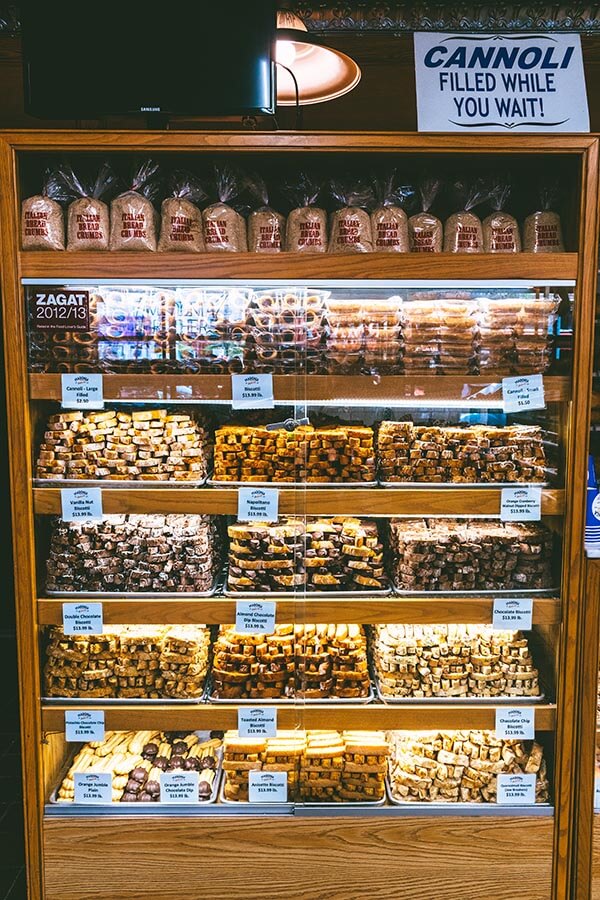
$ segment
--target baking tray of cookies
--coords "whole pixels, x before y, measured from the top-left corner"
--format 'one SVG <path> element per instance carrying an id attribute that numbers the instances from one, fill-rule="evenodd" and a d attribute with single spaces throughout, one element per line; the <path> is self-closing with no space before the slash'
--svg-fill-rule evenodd
<path id="1" fill-rule="evenodd" d="M 270 813 L 279 809 L 286 810 L 294 809 L 299 807 L 315 809 L 351 809 L 364 807 L 368 808 L 381 807 L 386 804 L 386 796 L 376 801 L 333 801 L 329 803 L 321 802 L 311 802 L 300 800 L 295 800 L 278 803 L 251 803 L 247 801 L 231 800 L 225 799 L 224 792 L 226 779 L 222 776 L 219 797 L 219 805 L 255 811 L 257 813 L 268 809 Z"/>
<path id="2" fill-rule="evenodd" d="M 381 692 L 378 679 L 374 675 L 375 688 L 377 699 L 385 705 L 409 706 L 414 705 L 426 705 L 451 706 L 455 705 L 472 706 L 488 706 L 537 705 L 545 702 L 547 696 L 543 693 L 533 696 L 518 695 L 486 696 L 465 696 L 447 697 L 443 696 L 421 697 L 402 697 L 385 695 Z"/>
<path id="3" fill-rule="evenodd" d="M 394 798 L 389 778 L 386 777 L 385 782 L 388 803 L 397 808 L 402 808 L 409 815 L 414 814 L 418 816 L 428 815 L 465 816 L 479 815 L 496 816 L 545 816 L 552 815 L 554 811 L 553 805 L 547 801 L 532 804 L 514 805 L 509 804 L 466 802 L 402 801 Z"/>
<path id="4" fill-rule="evenodd" d="M 212 597 L 217 594 L 222 586 L 223 573 L 221 571 L 215 578 L 210 589 L 204 592 L 150 592 L 146 591 L 134 592 L 99 591 L 81 592 L 56 591 L 46 590 L 46 595 L 50 598 L 64 598 L 66 603 L 72 600 L 101 600 L 105 599 L 140 600 L 192 600 Z"/>
<path id="5" fill-rule="evenodd" d="M 64 488 L 85 488 L 136 489 L 144 490 L 151 489 L 172 489 L 200 487 L 206 484 L 207 476 L 200 479 L 188 480 L 179 479 L 167 480 L 151 479 L 123 480 L 107 478 L 101 479 L 72 479 L 33 478 L 33 487 Z"/>
<path id="6" fill-rule="evenodd" d="M 302 589 L 295 591 L 267 591 L 263 590 L 251 591 L 232 591 L 227 589 L 227 582 L 223 589 L 223 596 L 234 599 L 252 599 L 257 600 L 264 597 L 274 600 L 292 599 L 298 601 L 305 599 L 330 599 L 351 600 L 359 597 L 378 597 L 389 596 L 392 592 L 392 586 L 382 589 L 349 590 L 335 591 L 306 591 Z"/>
<path id="7" fill-rule="evenodd" d="M 206 698 L 207 702 L 213 704 L 230 704 L 261 707 L 270 705 L 302 707 L 304 705 L 314 705 L 335 706 L 347 704 L 369 704 L 376 698 L 372 684 L 370 684 L 368 695 L 360 697 L 342 697 L 332 696 L 321 698 L 286 697 L 250 698 L 217 698 L 212 695 L 212 685 L 208 685 Z"/>
<path id="8" fill-rule="evenodd" d="M 559 587 L 541 588 L 534 588 L 480 589 L 457 591 L 447 590 L 439 591 L 421 590 L 409 591 L 400 588 L 392 581 L 393 591 L 397 596 L 409 598 L 420 598 L 427 599 L 431 597 L 455 599 L 476 597 L 480 596 L 491 599 L 508 597 L 518 599 L 526 598 L 533 594 L 537 597 L 550 596 L 556 594 L 560 589 Z"/>
<path id="9" fill-rule="evenodd" d="M 152 698 L 92 697 L 64 697 L 54 696 L 41 698 L 42 704 L 46 706 L 67 706 L 93 708 L 100 706 L 116 707 L 121 706 L 148 706 L 154 704 L 160 704 L 161 706 L 196 705 L 206 702 L 206 686 L 201 695 L 194 698 L 172 698 L 168 697 Z"/>
<path id="10" fill-rule="evenodd" d="M 334 489 L 341 488 L 361 488 L 377 486 L 377 480 L 369 481 L 335 482 L 329 481 L 307 481 L 301 482 L 279 481 L 222 481 L 209 478 L 206 483 L 209 486 L 224 488 L 230 487 L 263 488 L 299 489 L 330 488 Z"/>
<path id="11" fill-rule="evenodd" d="M 379 481 L 379 486 L 386 488 L 399 489 L 423 489 L 427 490 L 450 489 L 465 489 L 469 490 L 517 488 L 517 489 L 542 488 L 548 488 L 552 485 L 549 481 L 541 482 L 480 482 L 476 483 L 470 482 L 415 482 L 401 481 L 395 482 L 383 481 Z"/>

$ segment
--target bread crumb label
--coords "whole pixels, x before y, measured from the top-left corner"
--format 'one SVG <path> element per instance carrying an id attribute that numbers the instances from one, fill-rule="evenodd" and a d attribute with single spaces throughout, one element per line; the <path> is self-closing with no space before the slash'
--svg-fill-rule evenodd
<path id="1" fill-rule="evenodd" d="M 497 777 L 497 803 L 505 805 L 530 805 L 535 804 L 536 794 L 536 783 L 537 779 L 535 774 L 499 774 Z"/>
<path id="2" fill-rule="evenodd" d="M 276 737 L 277 727 L 277 707 L 271 707 L 261 708 L 257 707 L 247 708 L 238 708 L 238 728 L 239 736 L 243 738 L 254 737 L 261 737 L 272 738 Z"/>
<path id="3" fill-rule="evenodd" d="M 501 502 L 500 517 L 501 521 L 508 522 L 541 521 L 541 507 L 542 489 L 538 487 L 516 487 L 514 488 L 502 488 L 501 493 Z"/>
<path id="4" fill-rule="evenodd" d="M 276 603 L 272 601 L 242 601 L 240 600 L 236 602 L 236 622 L 235 627 L 237 632 L 241 634 L 272 634 L 275 628 L 276 612 Z"/>
<path id="5" fill-rule="evenodd" d="M 112 773 L 88 772 L 85 773 L 74 773 L 73 777 L 74 781 L 74 802 L 77 804 L 110 804 L 112 801 Z"/>
<path id="6" fill-rule="evenodd" d="M 99 521 L 103 519 L 102 496 L 102 490 L 98 488 L 76 488 L 74 489 L 61 489 L 61 513 L 63 521 Z"/>
<path id="7" fill-rule="evenodd" d="M 278 518 L 278 512 L 279 492 L 277 488 L 238 488 L 238 500 L 237 519 L 242 522 L 255 521 L 276 522 Z"/>
<path id="8" fill-rule="evenodd" d="M 502 707 L 496 708 L 495 721 L 495 734 L 498 739 L 521 740 L 533 740 L 535 737 L 535 711 L 533 707 L 518 708 Z"/>
<path id="9" fill-rule="evenodd" d="M 90 741 L 104 741 L 105 737 L 105 715 L 104 710 L 96 710 L 86 709 L 84 710 L 69 710 L 65 711 L 65 738 L 67 742 Z"/>
<path id="10" fill-rule="evenodd" d="M 160 803 L 180 805 L 189 804 L 197 804 L 199 801 L 199 772 L 194 770 L 184 772 L 180 771 L 168 772 L 161 772 L 160 777 Z"/>
<path id="11" fill-rule="evenodd" d="M 63 613 L 63 630 L 66 635 L 81 634 L 101 635 L 103 632 L 103 606 L 101 602 L 95 602 L 93 603 L 63 603 L 62 607 Z"/>
<path id="12" fill-rule="evenodd" d="M 86 374 L 82 373 L 66 374 L 62 373 L 61 378 L 61 405 L 63 409 L 78 409 L 82 408 L 95 409 L 100 409 L 104 408 L 103 389 L 103 374 Z"/>
<path id="13" fill-rule="evenodd" d="M 502 389 L 504 412 L 509 413 L 523 412 L 530 410 L 544 409 L 546 405 L 545 401 L 543 376 L 539 373 L 527 376 L 506 377 L 502 379 Z"/>
<path id="14" fill-rule="evenodd" d="M 516 630 L 527 631 L 531 630 L 532 626 L 533 602 L 531 598 L 509 598 L 495 598 L 493 602 L 493 615 L 492 626 L 494 630 Z"/>
<path id="15" fill-rule="evenodd" d="M 30 326 L 37 331 L 56 331 L 89 332 L 90 328 L 89 299 L 89 291 L 85 290 L 71 291 L 57 291 L 55 286 L 44 287 L 40 286 L 29 300 L 29 314 Z"/>
<path id="16" fill-rule="evenodd" d="M 249 770 L 249 803 L 287 803 L 287 785 L 288 773 L 279 771 L 273 772 L 262 770 Z"/>
<path id="17" fill-rule="evenodd" d="M 232 382 L 232 409 L 274 408 L 274 399 L 273 376 L 269 374 L 251 374 L 243 375 L 235 374 L 231 376 Z"/>

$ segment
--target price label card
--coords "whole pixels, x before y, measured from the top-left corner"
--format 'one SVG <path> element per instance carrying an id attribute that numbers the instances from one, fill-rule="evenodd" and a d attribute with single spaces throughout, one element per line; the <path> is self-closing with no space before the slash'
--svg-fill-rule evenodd
<path id="1" fill-rule="evenodd" d="M 533 600 L 530 598 L 495 598 L 493 602 L 493 630 L 517 630 L 528 631 L 532 629 Z"/>
<path id="2" fill-rule="evenodd" d="M 77 373 L 73 374 L 61 374 L 61 381 L 62 409 L 76 408 L 102 409 L 104 405 L 103 392 L 103 374 L 92 374 Z"/>
<path id="3" fill-rule="evenodd" d="M 237 517 L 238 521 L 250 521 L 254 520 L 271 522 L 277 521 L 278 513 L 279 492 L 277 488 L 238 488 L 238 506 Z"/>
<path id="4" fill-rule="evenodd" d="M 595 779 L 594 800 L 594 811 L 600 811 L 600 777 L 596 775 Z"/>
<path id="5" fill-rule="evenodd" d="M 62 519 L 65 521 L 77 521 L 102 520 L 103 515 L 102 504 L 102 490 L 99 488 L 76 488 L 74 489 L 61 489 L 61 497 Z"/>
<path id="6" fill-rule="evenodd" d="M 497 803 L 507 805 L 530 805 L 535 804 L 536 790 L 536 774 L 499 774 L 497 777 Z"/>
<path id="7" fill-rule="evenodd" d="M 112 773 L 105 773 L 88 772 L 84 773 L 74 773 L 73 777 L 74 781 L 74 802 L 81 804 L 110 804 L 112 801 Z"/>
<path id="8" fill-rule="evenodd" d="M 274 408 L 274 397 L 273 378 L 272 374 L 235 374 L 231 376 L 232 382 L 232 409 Z"/>
<path id="9" fill-rule="evenodd" d="M 65 737 L 67 742 L 90 741 L 103 741 L 105 738 L 105 714 L 103 710 L 86 710 L 67 710 L 65 713 Z"/>
<path id="10" fill-rule="evenodd" d="M 272 738 L 276 737 L 277 727 L 277 710 L 275 707 L 257 708 L 238 708 L 238 731 L 240 737 L 265 737 Z"/>
<path id="11" fill-rule="evenodd" d="M 103 607 L 101 602 L 96 602 L 92 603 L 62 603 L 63 617 L 63 630 L 66 635 L 75 634 L 90 634 L 97 635 L 103 633 Z"/>
<path id="12" fill-rule="evenodd" d="M 502 389 L 504 413 L 513 413 L 531 410 L 544 409 L 546 405 L 545 401 L 543 376 L 539 374 L 526 376 L 506 377 L 502 379 Z"/>
<path id="13" fill-rule="evenodd" d="M 273 633 L 275 627 L 276 611 L 276 603 L 271 601 L 236 601 L 236 632 L 243 634 L 269 634 Z"/>
<path id="14" fill-rule="evenodd" d="M 535 737 L 535 711 L 533 707 L 524 707 L 520 708 L 510 707 L 496 707 L 495 726 L 496 737 L 500 739 L 527 740 L 533 740 Z"/>
<path id="15" fill-rule="evenodd" d="M 161 772 L 160 777 L 160 803 L 181 805 L 188 804 L 197 804 L 199 801 L 199 771 L 185 771 L 177 770 L 172 772 Z"/>
<path id="16" fill-rule="evenodd" d="M 508 522 L 541 521 L 541 508 L 542 490 L 538 487 L 516 487 L 514 488 L 503 488 L 501 492 L 501 502 L 500 517 L 501 521 Z"/>
<path id="17" fill-rule="evenodd" d="M 263 770 L 250 770 L 248 774 L 249 776 L 249 803 L 287 803 L 287 783 L 288 773 L 279 771 L 271 772 Z"/>

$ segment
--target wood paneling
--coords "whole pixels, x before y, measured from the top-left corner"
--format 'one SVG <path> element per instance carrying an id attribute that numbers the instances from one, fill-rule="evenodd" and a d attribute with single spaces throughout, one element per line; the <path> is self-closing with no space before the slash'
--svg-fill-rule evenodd
<path id="1" fill-rule="evenodd" d="M 166 900 L 209 897 L 213 900 L 318 900 L 430 900 L 434 897 L 467 900 L 546 900 L 550 897 L 552 819 L 424 818 L 274 818 L 266 816 L 257 818 L 101 819 L 45 819 L 44 828 L 46 883 L 45 900 L 108 900 L 108 885 L 111 900 L 146 900 L 150 896 Z"/>

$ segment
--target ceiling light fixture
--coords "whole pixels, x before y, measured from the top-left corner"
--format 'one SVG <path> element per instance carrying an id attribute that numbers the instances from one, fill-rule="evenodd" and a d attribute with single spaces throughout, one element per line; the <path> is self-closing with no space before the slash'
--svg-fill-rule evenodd
<path id="1" fill-rule="evenodd" d="M 361 72 L 355 61 L 340 51 L 321 45 L 308 31 L 301 19 L 291 11 L 277 11 L 276 47 L 277 75 L 277 104 L 282 106 L 309 105 L 329 101 L 342 96 L 352 90 L 360 82 Z M 298 102 L 293 78 L 291 72 L 295 78 L 298 86 Z"/>

